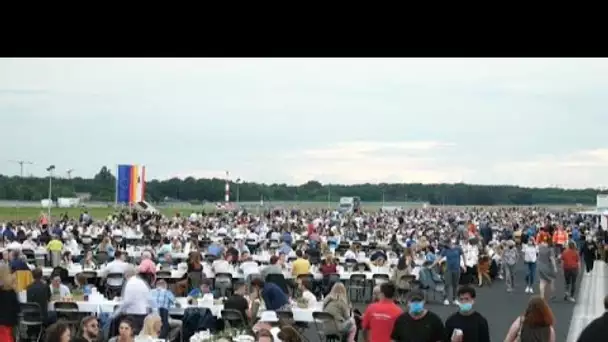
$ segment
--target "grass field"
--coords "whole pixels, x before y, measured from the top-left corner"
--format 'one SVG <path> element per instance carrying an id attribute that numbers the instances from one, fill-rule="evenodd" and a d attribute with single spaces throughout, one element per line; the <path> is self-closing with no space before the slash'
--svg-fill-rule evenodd
<path id="1" fill-rule="evenodd" d="M 263 211 L 265 209 L 279 207 L 288 209 L 292 208 L 311 209 L 317 209 L 336 208 L 339 203 L 315 202 L 281 202 L 265 203 L 263 207 L 257 202 L 242 202 L 239 205 L 251 212 Z M 41 213 L 46 213 L 47 209 L 36 205 L 26 206 L 11 206 L 5 205 L 0 207 L 0 222 L 16 220 L 36 220 L 40 217 Z M 215 203 L 202 206 L 162 207 L 157 207 L 165 216 L 174 216 L 177 212 L 184 216 L 190 215 L 194 211 L 202 211 L 211 212 L 216 210 Z M 417 203 L 389 202 L 384 203 L 378 202 L 365 202 L 361 204 L 365 211 L 373 211 L 377 210 L 383 206 L 388 207 L 415 207 L 419 208 L 423 205 Z M 103 219 L 117 210 L 110 206 L 100 206 L 98 205 L 85 208 L 94 219 Z M 83 210 L 83 208 L 51 208 L 51 216 L 55 218 L 67 212 L 69 218 L 77 218 Z M 537 207 L 549 207 L 556 210 L 571 208 L 575 208 L 574 205 L 537 205 Z M 472 206 L 442 206 L 445 208 L 451 208 L 458 209 Z M 575 207 L 579 210 L 584 210 L 588 209 L 587 207 Z M 494 206 L 491 208 L 506 207 L 514 207 L 512 206 Z"/>

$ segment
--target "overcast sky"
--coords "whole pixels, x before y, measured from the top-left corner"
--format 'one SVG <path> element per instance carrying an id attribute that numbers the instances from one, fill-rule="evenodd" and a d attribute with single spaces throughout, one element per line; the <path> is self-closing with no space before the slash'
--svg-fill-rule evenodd
<path id="1" fill-rule="evenodd" d="M 103 164 L 113 168 L 119 163 L 146 164 L 148 178 L 164 179 L 176 176 L 223 177 L 226 170 L 247 181 L 301 183 L 314 179 L 324 183 L 403 182 L 461 182 L 483 184 L 513 184 L 529 186 L 596 187 L 608 186 L 608 152 L 607 131 L 608 61 L 604 59 L 58 59 L 1 59 L 0 64 L 0 125 L 3 143 L 0 149 L 0 174 L 18 175 L 20 166 L 8 160 L 29 160 L 35 164 L 26 166 L 25 174 L 44 175 L 46 166 L 53 163 L 62 177 L 67 169 L 75 169 L 73 176 L 92 177 Z"/>

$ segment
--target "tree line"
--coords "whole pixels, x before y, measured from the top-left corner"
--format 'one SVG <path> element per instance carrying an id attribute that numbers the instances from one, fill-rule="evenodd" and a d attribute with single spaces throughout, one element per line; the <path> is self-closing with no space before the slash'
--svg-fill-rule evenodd
<path id="1" fill-rule="evenodd" d="M 406 202 L 421 201 L 433 204 L 460 205 L 522 205 L 545 204 L 578 204 L 591 205 L 595 204 L 597 189 L 529 188 L 499 185 L 441 184 L 400 183 L 392 184 L 360 184 L 354 185 L 322 184 L 316 181 L 310 181 L 298 186 L 282 184 L 264 184 L 249 182 L 231 185 L 231 198 L 234 202 L 238 195 L 239 201 L 258 201 L 262 198 L 266 201 L 338 201 L 341 196 L 359 196 L 363 202 Z M 196 179 L 189 177 L 184 179 L 154 180 L 146 182 L 146 200 L 154 203 L 168 201 L 186 201 L 196 203 L 207 201 L 212 202 L 220 202 L 224 200 L 225 183 L 224 179 Z M 77 193 L 87 193 L 91 195 L 91 200 L 114 202 L 116 177 L 104 166 L 92 179 L 76 178 L 71 179 L 59 178 L 52 180 L 52 198 L 72 197 Z M 48 197 L 49 178 L 6 176 L 0 175 L 0 199 L 9 200 L 37 201 Z"/>

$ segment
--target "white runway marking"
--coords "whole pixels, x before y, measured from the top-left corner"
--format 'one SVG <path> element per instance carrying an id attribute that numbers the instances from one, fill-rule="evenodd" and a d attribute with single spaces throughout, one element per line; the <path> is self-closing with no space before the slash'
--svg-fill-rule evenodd
<path id="1" fill-rule="evenodd" d="M 607 265 L 601 261 L 595 261 L 594 268 L 590 275 L 583 274 L 576 304 L 574 308 L 567 339 L 567 342 L 575 342 L 584 328 L 592 321 L 602 315 L 604 311 L 603 304 L 603 299 L 606 294 L 606 280 L 605 273 Z M 584 267 L 580 269 L 584 273 Z"/>

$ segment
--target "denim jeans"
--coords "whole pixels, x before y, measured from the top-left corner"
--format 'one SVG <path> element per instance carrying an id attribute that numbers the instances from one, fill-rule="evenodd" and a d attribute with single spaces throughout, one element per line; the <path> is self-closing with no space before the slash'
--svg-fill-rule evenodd
<path id="1" fill-rule="evenodd" d="M 533 286 L 535 280 L 536 266 L 536 262 L 526 262 L 527 269 L 526 280 L 527 285 L 531 287 L 532 286 Z"/>

